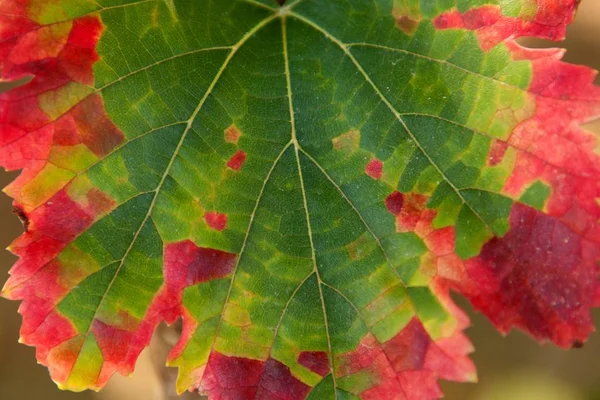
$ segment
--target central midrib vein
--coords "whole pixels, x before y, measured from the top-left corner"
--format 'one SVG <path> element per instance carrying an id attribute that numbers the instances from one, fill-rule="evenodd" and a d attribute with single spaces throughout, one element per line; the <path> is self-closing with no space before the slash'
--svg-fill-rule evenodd
<path id="1" fill-rule="evenodd" d="M 334 399 L 337 399 L 335 369 L 334 358 L 331 344 L 331 340 L 325 301 L 322 288 L 323 284 L 318 267 L 308 204 L 304 180 L 299 153 L 301 149 L 297 137 L 291 78 L 286 20 L 285 15 L 282 19 L 282 29 L 285 69 L 287 85 L 292 141 L 294 147 L 304 206 L 307 226 L 313 264 L 313 272 L 317 279 L 317 283 L 323 315 L 328 347 L 328 355 L 330 368 L 334 389 Z M 283 310 L 283 314 L 287 310 Z"/>

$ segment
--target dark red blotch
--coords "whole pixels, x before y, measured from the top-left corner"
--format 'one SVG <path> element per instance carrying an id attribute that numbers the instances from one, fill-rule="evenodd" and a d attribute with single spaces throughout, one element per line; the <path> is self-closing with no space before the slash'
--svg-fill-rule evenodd
<path id="1" fill-rule="evenodd" d="M 106 324 L 96 318 L 92 324 L 92 330 L 100 348 L 102 351 L 104 361 L 116 364 L 122 364 L 127 358 L 137 333 Z M 132 361 L 134 364 L 138 354 L 136 351 Z"/>
<path id="2" fill-rule="evenodd" d="M 390 213 L 394 215 L 399 215 L 402 210 L 404 203 L 404 195 L 398 191 L 394 191 L 393 193 L 388 196 L 385 200 L 386 206 Z"/>
<path id="3" fill-rule="evenodd" d="M 199 247 L 190 241 L 185 241 L 167 246 L 165 257 L 166 263 L 165 268 L 166 280 L 172 286 L 189 286 L 215 279 L 223 278 L 229 275 L 232 271 L 236 263 L 237 255 L 216 249 Z"/>
<path id="4" fill-rule="evenodd" d="M 227 164 L 228 167 L 236 171 L 241 169 L 246 160 L 246 153 L 240 150 L 238 150 L 230 159 Z"/>
<path id="5" fill-rule="evenodd" d="M 590 310 L 594 305 L 598 275 L 596 261 L 600 255 L 597 244 L 582 238 L 558 219 L 522 204 L 515 204 L 510 217 L 511 229 L 505 237 L 493 239 L 484 246 L 479 257 L 466 262 L 472 282 L 467 294 L 475 306 L 486 314 L 505 333 L 513 326 L 521 327 L 540 340 L 549 339 L 560 346 L 571 347 L 574 343 L 583 342 L 593 329 Z"/>
<path id="6" fill-rule="evenodd" d="M 221 231 L 225 230 L 227 226 L 228 218 L 226 214 L 215 212 L 207 212 L 204 217 L 207 224 L 214 230 Z"/>
<path id="7" fill-rule="evenodd" d="M 383 349 L 387 356 L 394 370 L 398 373 L 405 371 L 418 370 L 423 369 L 428 350 L 431 343 L 431 339 L 418 320 L 413 319 L 407 326 L 392 339 L 383 345 Z"/>
<path id="8" fill-rule="evenodd" d="M 293 376 L 289 368 L 280 362 L 271 358 L 266 361 L 255 360 L 237 357 L 229 357 L 215 352 L 211 355 L 198 391 L 208 394 L 210 398 L 221 399 L 289 400 L 298 400 L 305 399 L 311 388 Z"/>
<path id="9" fill-rule="evenodd" d="M 324 377 L 330 372 L 329 360 L 326 352 L 319 352 L 301 352 L 298 358 L 298 363 L 303 366 L 316 373 Z"/>

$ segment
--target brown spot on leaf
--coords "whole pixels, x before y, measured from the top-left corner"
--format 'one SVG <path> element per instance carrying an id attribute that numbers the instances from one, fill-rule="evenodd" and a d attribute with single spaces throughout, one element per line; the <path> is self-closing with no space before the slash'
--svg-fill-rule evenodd
<path id="1" fill-rule="evenodd" d="M 124 135 L 113 123 L 106 114 L 102 98 L 99 96 L 95 95 L 87 98 L 73 108 L 71 113 L 73 117 L 74 122 L 81 137 L 82 142 L 95 154 L 99 156 L 105 156 L 124 141 Z"/>
<path id="2" fill-rule="evenodd" d="M 373 249 L 367 235 L 363 234 L 354 241 L 345 246 L 346 250 L 347 250 L 349 255 L 352 260 L 356 260 L 365 258 Z"/>
<path id="3" fill-rule="evenodd" d="M 159 25 L 159 20 L 158 22 L 159 17 L 159 13 L 158 6 L 159 5 L 155 6 L 152 13 L 152 17 L 153 27 L 158 27 Z"/>
<path id="4" fill-rule="evenodd" d="M 572 346 L 573 349 L 580 349 L 584 347 L 585 343 L 582 341 L 577 340 L 577 341 L 574 342 Z"/>
<path id="5" fill-rule="evenodd" d="M 96 188 L 92 188 L 86 195 L 87 203 L 86 209 L 90 214 L 95 216 L 108 214 L 110 211 L 116 207 L 116 201 L 107 195 L 107 194 Z"/>
<path id="6" fill-rule="evenodd" d="M 224 134 L 225 140 L 228 144 L 229 143 L 237 144 L 241 135 L 242 135 L 240 130 L 233 124 L 226 129 L 225 128 Z"/>
<path id="7" fill-rule="evenodd" d="M 13 206 L 13 213 L 19 218 L 23 225 L 26 233 L 28 231 L 30 223 L 30 222 L 29 218 L 23 209 L 17 206 Z"/>
<path id="8" fill-rule="evenodd" d="M 360 145 L 360 131 L 356 130 L 352 130 L 332 139 L 332 142 L 335 149 L 339 151 L 354 151 L 358 149 Z"/>
<path id="9" fill-rule="evenodd" d="M 419 22 L 419 21 L 413 19 L 407 16 L 400 16 L 396 17 L 396 24 L 398 28 L 408 35 L 413 35 L 417 28 L 418 28 Z"/>

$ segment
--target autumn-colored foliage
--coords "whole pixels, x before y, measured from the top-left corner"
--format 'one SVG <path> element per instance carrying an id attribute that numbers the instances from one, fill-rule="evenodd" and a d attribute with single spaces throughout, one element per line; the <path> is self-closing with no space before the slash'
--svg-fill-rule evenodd
<path id="1" fill-rule="evenodd" d="M 0 0 L 0 65 L 5 82 L 30 77 L 29 83 L 0 95 L 0 166 L 23 172 L 6 190 L 27 229 L 9 248 L 19 257 L 1 294 L 22 304 L 21 342 L 37 348 L 37 357 L 60 387 L 72 390 L 101 389 L 115 372 L 128 375 L 159 324 L 183 319 L 183 332 L 167 363 L 179 369 L 178 391 L 193 390 L 215 399 L 434 399 L 441 396 L 437 380 L 474 381 L 477 375 L 469 358 L 472 347 L 463 331 L 470 321 L 449 297 L 451 290 L 466 297 L 503 332 L 519 327 L 538 339 L 567 348 L 584 342 L 593 329 L 589 311 L 599 303 L 598 264 L 600 257 L 600 157 L 595 153 L 596 139 L 580 125 L 600 115 L 600 89 L 594 86 L 595 71 L 561 62 L 562 50 L 525 49 L 514 40 L 525 35 L 560 41 L 576 12 L 577 0 L 326 0 L 113 0 Z"/>

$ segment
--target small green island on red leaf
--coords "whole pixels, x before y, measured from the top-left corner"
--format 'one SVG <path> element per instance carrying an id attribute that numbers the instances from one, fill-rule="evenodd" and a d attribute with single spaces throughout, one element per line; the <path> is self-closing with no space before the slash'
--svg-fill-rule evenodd
<path id="1" fill-rule="evenodd" d="M 6 189 L 26 230 L 9 248 L 18 257 L 1 295 L 21 302 L 21 342 L 36 348 L 37 358 L 61 389 L 100 390 L 115 373 L 128 375 L 159 324 L 183 320 L 183 330 L 166 363 L 179 369 L 177 392 L 196 391 L 211 399 L 360 400 L 435 399 L 441 396 L 438 380 L 474 381 L 477 375 L 468 355 L 473 349 L 464 332 L 470 321 L 449 296 L 452 291 L 465 297 L 504 334 L 515 327 L 564 348 L 580 346 L 594 329 L 589 311 L 599 303 L 598 264 L 600 257 L 600 162 L 596 138 L 580 126 L 600 115 L 600 89 L 593 85 L 595 71 L 562 62 L 563 50 L 524 48 L 515 41 L 522 36 L 561 41 L 576 12 L 577 0 L 230 0 L 0 0 L 0 65 L 3 81 L 29 80 L 0 96 L 0 166 L 22 172 Z"/>

